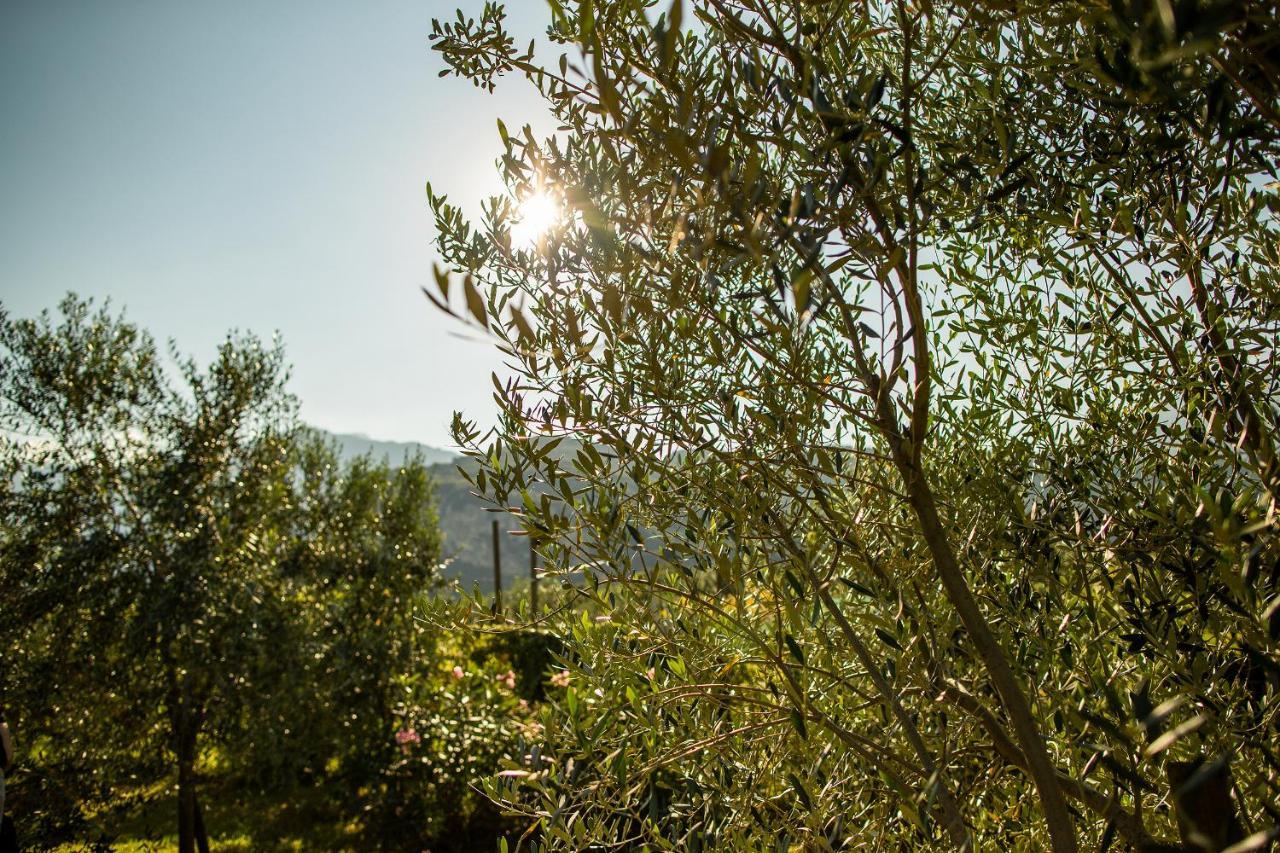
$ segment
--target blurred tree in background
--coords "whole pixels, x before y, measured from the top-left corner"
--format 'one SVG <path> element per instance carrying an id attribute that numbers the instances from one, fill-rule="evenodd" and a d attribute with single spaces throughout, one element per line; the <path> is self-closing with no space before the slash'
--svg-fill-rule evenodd
<path id="1" fill-rule="evenodd" d="M 415 605 L 436 586 L 441 545 L 427 470 L 419 458 L 393 469 L 364 458 L 342 465 L 333 447 L 298 425 L 282 349 L 245 336 L 228 337 L 207 369 L 175 354 L 167 361 L 142 329 L 89 302 L 68 296 L 57 311 L 29 321 L 0 316 L 0 414 L 4 431 L 0 499 L 0 642 L 4 660 L 0 691 L 22 734 L 24 770 L 11 780 L 10 803 L 23 803 L 27 838 L 84 837 L 90 816 L 128 810 L 156 793 L 155 781 L 177 779 L 180 849 L 207 844 L 199 785 L 213 773 L 234 775 L 242 788 L 284 790 L 320 787 L 333 797 L 325 819 L 355 820 L 400 843 L 418 839 L 424 825 L 392 800 L 403 757 L 394 736 L 409 707 L 434 702 L 435 635 L 413 619 Z"/>
<path id="2" fill-rule="evenodd" d="M 517 375 L 496 390 L 504 420 L 489 436 L 459 417 L 454 438 L 471 449 L 478 489 L 522 516 L 553 576 L 582 571 L 578 607 L 535 614 L 566 638 L 566 692 L 543 712 L 547 738 L 488 788 L 555 849 L 647 844 L 656 849 L 828 849 L 862 845 L 1039 848 L 1262 849 L 1276 833 L 1280 759 L 1275 750 L 1280 673 L 1280 544 L 1276 532 L 1280 294 L 1276 235 L 1280 26 L 1274 5 L 1248 2 L 828 2 L 551 2 L 550 38 L 571 50 L 547 64 L 509 38 L 500 5 L 432 27 L 448 70 L 491 90 L 496 75 L 517 70 L 540 89 L 562 130 L 544 141 L 499 125 L 509 197 L 489 199 L 476 226 L 445 198 L 429 192 L 446 266 L 427 295 L 442 309 L 497 335 Z M 512 240 L 511 227 L 532 195 L 554 198 L 562 217 L 531 246 Z M 582 443 L 567 457 L 556 450 L 566 436 Z"/>
<path id="3" fill-rule="evenodd" d="M 6 448 L 4 588 L 7 606 L 6 672 L 22 699 L 7 693 L 24 714 L 58 721 L 58 739 L 76 743 L 66 770 L 106 782 L 122 759 L 136 753 L 149 763 L 168 752 L 177 766 L 181 850 L 191 850 L 204 832 L 194 770 L 202 741 L 231 734 L 229 708 L 244 689 L 270 677 L 275 668 L 272 633 L 288 622 L 275 565 L 281 521 L 288 508 L 293 403 L 284 392 L 283 352 L 249 339 L 228 338 L 207 371 L 175 355 L 181 385 L 171 385 L 156 346 L 141 330 L 81 300 L 66 299 L 59 320 L 5 321 L 0 330 Z"/>

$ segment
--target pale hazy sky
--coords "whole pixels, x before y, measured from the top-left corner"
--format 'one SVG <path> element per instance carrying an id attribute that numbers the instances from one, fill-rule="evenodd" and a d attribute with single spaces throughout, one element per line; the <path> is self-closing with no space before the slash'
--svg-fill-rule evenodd
<path id="1" fill-rule="evenodd" d="M 229 328 L 283 335 L 304 419 L 327 429 L 447 446 L 450 412 L 458 408 L 487 422 L 491 409 L 489 372 L 502 364 L 490 346 L 449 335 L 461 329 L 431 309 L 418 288 L 430 281 L 432 229 L 423 190 L 426 179 L 474 212 L 478 199 L 500 189 L 493 163 L 500 149 L 494 118 L 551 129 L 531 87 L 511 79 L 492 97 L 455 78 L 439 79 L 443 64 L 428 42 L 431 17 L 451 16 L 458 6 L 478 16 L 480 0 L 81 0 L 0 0 L 0 301 L 16 317 L 51 307 L 69 290 L 111 300 L 161 341 L 173 337 L 182 349 L 205 359 Z M 509 1 L 509 27 L 523 44 L 546 27 L 543 0 Z"/>

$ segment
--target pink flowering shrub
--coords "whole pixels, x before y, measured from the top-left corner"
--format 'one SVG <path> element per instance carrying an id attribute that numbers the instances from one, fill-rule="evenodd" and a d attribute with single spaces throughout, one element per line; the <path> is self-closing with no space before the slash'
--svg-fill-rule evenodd
<path id="1" fill-rule="evenodd" d="M 396 819 L 421 825 L 423 838 L 438 838 L 460 825 L 485 828 L 489 839 L 510 828 L 492 803 L 478 792 L 480 784 L 541 743 L 542 729 L 536 721 L 537 705 L 521 695 L 522 678 L 506 648 L 488 638 L 469 638 L 459 633 L 449 636 L 432 670 L 423 673 L 408 699 L 395 708 L 390 736 L 400 753 L 386 780 L 390 797 L 402 804 Z"/>

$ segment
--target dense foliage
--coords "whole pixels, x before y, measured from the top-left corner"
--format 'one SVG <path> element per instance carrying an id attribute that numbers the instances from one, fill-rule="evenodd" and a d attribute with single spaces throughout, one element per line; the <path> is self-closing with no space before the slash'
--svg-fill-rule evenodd
<path id="1" fill-rule="evenodd" d="M 552 573 L 584 572 L 578 606 L 537 615 L 565 636 L 568 690 L 545 714 L 546 736 L 489 791 L 530 823 L 530 840 L 547 848 L 788 849 L 942 847 L 1259 849 L 1279 824 L 1280 548 L 1276 530 L 1280 291 L 1277 281 L 1280 25 L 1273 4 L 1245 2 L 836 2 L 552 0 L 550 37 L 569 52 L 544 64 L 507 36 L 500 6 L 433 26 L 447 68 L 487 89 L 501 72 L 521 72 L 543 93 L 562 130 L 549 140 L 499 126 L 510 197 L 491 199 L 478 226 L 433 194 L 441 257 L 434 302 L 497 336 L 517 375 L 496 392 L 505 416 L 491 436 L 458 419 L 454 436 L 471 450 L 478 489 L 521 516 Z M 565 218 L 531 247 L 511 241 L 516 200 L 536 191 L 560 198 Z M 575 454 L 557 452 L 565 436 L 582 442 Z"/>
<path id="2" fill-rule="evenodd" d="M 288 392 L 282 350 L 247 337 L 229 337 L 205 370 L 189 359 L 162 357 L 146 333 L 103 307 L 69 296 L 55 313 L 28 320 L 0 316 L 0 414 L 3 418 L 0 491 L 0 694 L 23 746 L 7 799 L 28 843 L 109 838 L 122 819 L 178 789 L 179 845 L 186 850 L 205 843 L 203 786 L 240 801 L 256 790 L 307 801 L 315 822 L 355 827 L 359 846 L 414 847 L 467 829 L 470 813 L 491 839 L 498 825 L 467 785 L 495 768 L 516 699 L 478 678 L 474 691 L 459 691 L 437 632 L 413 615 L 437 584 L 441 550 L 430 477 L 419 458 L 393 468 L 364 458 L 342 464 L 331 446 L 300 426 Z M 407 731 L 433 743 L 488 742 L 445 763 L 405 742 Z"/>

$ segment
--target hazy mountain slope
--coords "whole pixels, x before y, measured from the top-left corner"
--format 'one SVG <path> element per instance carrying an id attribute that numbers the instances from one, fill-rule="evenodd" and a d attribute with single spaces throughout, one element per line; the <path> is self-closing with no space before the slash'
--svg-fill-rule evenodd
<path id="1" fill-rule="evenodd" d="M 440 449 L 414 442 L 379 441 L 363 434 L 347 434 L 325 433 L 338 444 L 341 456 L 350 459 L 370 452 L 376 458 L 386 458 L 389 462 L 397 463 L 403 460 L 407 454 L 418 452 L 428 465 L 452 462 L 459 455 L 451 450 Z"/>
<path id="2" fill-rule="evenodd" d="M 492 521 L 497 520 L 499 524 L 499 541 L 504 588 L 509 588 L 516 578 L 528 576 L 529 546 L 527 538 L 510 536 L 510 531 L 518 529 L 517 521 L 506 513 L 485 511 L 490 505 L 472 494 L 471 487 L 461 475 L 454 464 L 431 466 L 441 527 L 445 535 L 445 551 L 454 560 L 446 571 L 446 576 L 459 578 L 467 591 L 477 582 L 483 591 L 493 590 L 493 560 Z"/>

